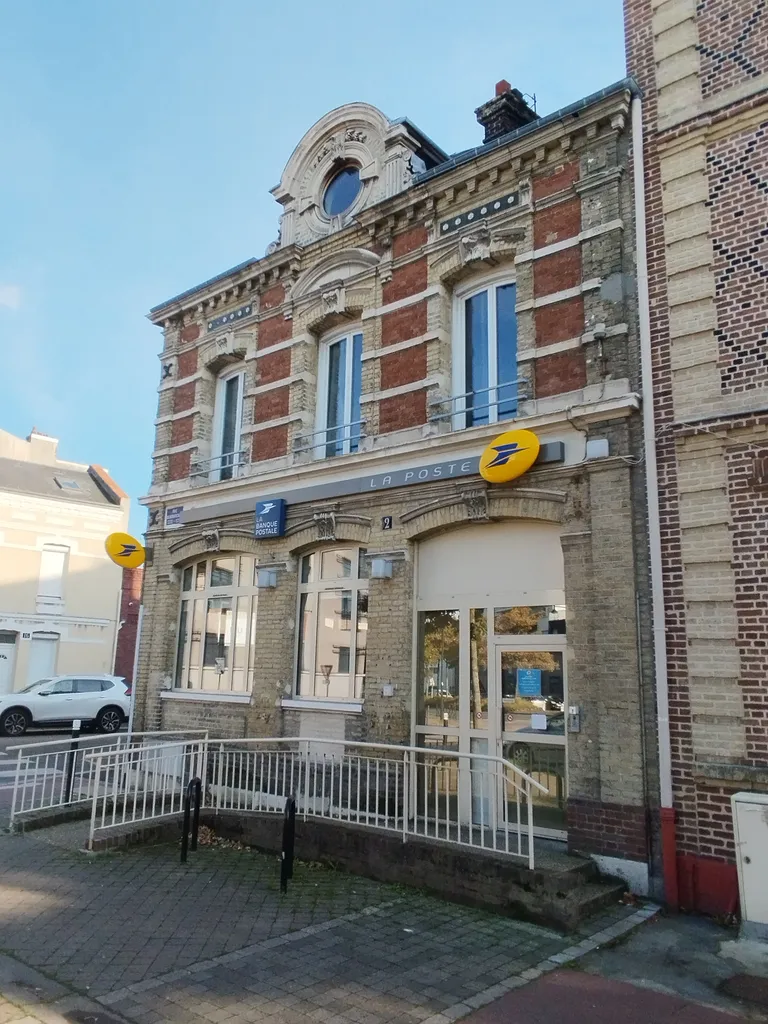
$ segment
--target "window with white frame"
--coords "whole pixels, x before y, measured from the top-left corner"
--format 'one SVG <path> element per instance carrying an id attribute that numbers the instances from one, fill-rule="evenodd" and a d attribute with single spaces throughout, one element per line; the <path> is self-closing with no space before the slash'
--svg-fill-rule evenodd
<path id="1" fill-rule="evenodd" d="M 363 332 L 351 332 L 345 335 L 329 338 L 321 344 L 319 355 L 319 390 L 317 410 L 317 426 L 314 449 L 317 458 L 328 457 L 357 451 L 362 434 L 361 408 L 362 360 Z"/>
<path id="2" fill-rule="evenodd" d="M 365 675 L 368 622 L 368 564 L 364 549 L 349 548 L 319 550 L 302 557 L 299 592 L 296 687 L 298 697 L 334 700 L 361 699 Z"/>
<path id="3" fill-rule="evenodd" d="M 245 374 L 244 369 L 240 368 L 223 373 L 217 380 L 214 412 L 213 447 L 211 466 L 211 475 L 214 480 L 226 480 L 236 476 L 243 459 L 241 448 L 241 435 Z"/>
<path id="4" fill-rule="evenodd" d="M 61 545 L 45 545 L 41 552 L 40 571 L 38 589 L 38 597 L 59 601 L 63 600 L 63 584 L 69 548 Z"/>
<path id="5" fill-rule="evenodd" d="M 182 587 L 174 684 L 175 689 L 250 693 L 256 643 L 257 601 L 256 569 L 253 556 L 225 554 L 187 566 L 182 571 Z"/>
<path id="6" fill-rule="evenodd" d="M 460 428 L 496 422 L 516 417 L 518 403 L 517 354 L 516 285 L 508 277 L 463 289 L 456 293 L 454 309 L 454 428 Z"/>

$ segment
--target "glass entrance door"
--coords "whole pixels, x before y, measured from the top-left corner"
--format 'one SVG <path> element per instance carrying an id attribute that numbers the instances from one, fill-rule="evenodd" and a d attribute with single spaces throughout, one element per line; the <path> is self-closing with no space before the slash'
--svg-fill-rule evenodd
<path id="1" fill-rule="evenodd" d="M 463 759 L 457 773 L 455 760 L 438 757 L 440 751 L 505 757 L 548 789 L 546 794 L 535 790 L 533 801 L 534 826 L 539 834 L 561 837 L 565 829 L 566 771 L 566 714 L 565 637 L 555 628 L 564 622 L 561 608 L 482 608 L 461 606 L 454 608 L 423 612 L 420 616 L 420 643 L 416 743 L 432 750 L 441 770 L 452 767 L 451 790 L 465 822 L 486 826 L 505 820 L 502 787 L 484 772 L 489 766 L 480 760 Z M 514 821 L 517 811 L 516 800 L 508 801 L 507 820 Z M 521 626 L 531 627 L 528 618 L 542 629 L 523 633 Z M 508 796 L 513 797 L 512 785 L 506 787 Z"/>
<path id="2" fill-rule="evenodd" d="M 547 788 L 547 792 L 533 791 L 533 824 L 540 834 L 560 835 L 565 831 L 566 769 L 566 738 L 565 719 L 567 704 L 564 649 L 537 649 L 520 645 L 497 645 L 495 653 L 496 679 L 501 706 L 499 754 Z M 508 809 L 509 820 L 514 820 L 516 808 L 511 802 Z"/>

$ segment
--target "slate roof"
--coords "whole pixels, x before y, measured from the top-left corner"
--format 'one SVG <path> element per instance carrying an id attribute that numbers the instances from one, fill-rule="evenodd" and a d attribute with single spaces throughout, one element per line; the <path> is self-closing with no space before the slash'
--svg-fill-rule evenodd
<path id="1" fill-rule="evenodd" d="M 78 503 L 114 507 L 115 503 L 98 484 L 94 475 L 84 468 L 74 468 L 63 465 L 49 465 L 4 458 L 0 458 L 0 491 L 10 492 L 61 500 L 70 503 Z M 76 488 L 66 484 L 77 484 Z"/>

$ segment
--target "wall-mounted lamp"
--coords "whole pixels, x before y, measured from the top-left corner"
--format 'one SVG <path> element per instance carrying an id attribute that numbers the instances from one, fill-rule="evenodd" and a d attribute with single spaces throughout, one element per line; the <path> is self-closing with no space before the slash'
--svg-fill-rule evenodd
<path id="1" fill-rule="evenodd" d="M 388 579 L 392 578 L 393 572 L 393 563 L 391 559 L 383 558 L 373 558 L 371 561 L 370 576 L 374 579 Z"/>
<path id="2" fill-rule="evenodd" d="M 257 568 L 257 585 L 258 589 L 274 589 L 277 585 L 277 572 L 275 569 Z"/>

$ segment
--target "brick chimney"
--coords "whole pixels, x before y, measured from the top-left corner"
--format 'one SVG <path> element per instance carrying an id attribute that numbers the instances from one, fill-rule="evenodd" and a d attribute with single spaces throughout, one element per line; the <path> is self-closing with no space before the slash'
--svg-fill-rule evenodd
<path id="1" fill-rule="evenodd" d="M 519 90 L 515 89 L 504 79 L 496 84 L 494 98 L 476 109 L 475 113 L 478 121 L 485 130 L 484 144 L 490 142 L 526 124 L 538 119 L 537 113 L 528 106 Z"/>

